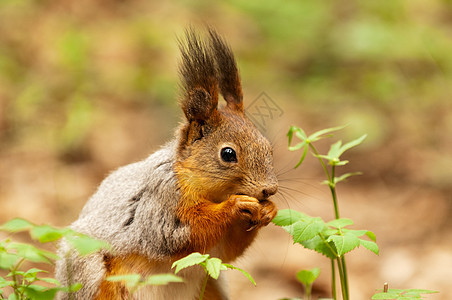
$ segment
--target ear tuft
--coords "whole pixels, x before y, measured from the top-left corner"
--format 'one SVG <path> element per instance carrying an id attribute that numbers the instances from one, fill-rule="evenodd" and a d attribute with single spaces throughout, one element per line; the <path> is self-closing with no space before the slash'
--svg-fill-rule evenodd
<path id="1" fill-rule="evenodd" d="M 213 56 L 210 49 L 193 29 L 190 28 L 185 31 L 185 41 L 178 40 L 182 59 L 180 64 L 179 71 L 181 78 L 182 93 L 180 103 L 188 121 L 205 121 L 211 118 L 216 112 L 218 101 L 218 84 L 217 73 Z"/>
<path id="2" fill-rule="evenodd" d="M 209 32 L 212 50 L 215 57 L 217 73 L 218 73 L 219 83 L 221 89 L 221 93 L 226 101 L 229 108 L 238 111 L 243 111 L 243 96 L 240 78 L 236 62 L 232 50 L 222 37 L 213 29 L 209 27 Z"/>
<path id="3" fill-rule="evenodd" d="M 201 88 L 194 88 L 193 90 L 189 91 L 186 99 L 182 103 L 182 108 L 186 116 L 187 120 L 192 121 L 197 121 L 201 123 L 207 120 L 211 117 L 215 110 L 217 106 L 217 101 L 213 101 L 211 96 L 205 89 Z"/>

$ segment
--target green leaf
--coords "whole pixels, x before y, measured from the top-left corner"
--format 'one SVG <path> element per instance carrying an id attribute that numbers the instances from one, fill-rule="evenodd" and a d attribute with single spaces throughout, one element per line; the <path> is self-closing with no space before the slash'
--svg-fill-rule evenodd
<path id="1" fill-rule="evenodd" d="M 335 247 L 333 242 L 326 242 L 319 236 L 317 236 L 312 239 L 307 241 L 301 242 L 301 243 L 305 248 L 313 250 L 321 254 L 326 256 L 331 259 L 333 259 L 337 258 L 335 251 Z"/>
<path id="2" fill-rule="evenodd" d="M 107 242 L 103 241 L 90 237 L 86 235 L 78 234 L 80 235 L 68 235 L 67 234 L 66 239 L 71 245 L 73 247 L 78 251 L 80 255 L 84 256 L 98 251 L 102 249 L 110 249 L 110 245 Z"/>
<path id="3" fill-rule="evenodd" d="M 374 242 L 373 241 L 369 241 L 361 239 L 359 239 L 360 241 L 360 245 L 361 245 L 367 249 L 371 251 L 377 255 L 379 255 L 379 249 L 378 245 Z"/>
<path id="4" fill-rule="evenodd" d="M 82 288 L 82 284 L 78 283 L 76 283 L 66 287 L 58 287 L 57 289 L 66 293 L 71 293 L 76 292 Z"/>
<path id="5" fill-rule="evenodd" d="M 39 242 L 43 243 L 50 242 L 58 240 L 63 237 L 64 232 L 68 230 L 54 228 L 48 225 L 42 225 L 40 226 L 36 226 L 31 229 L 30 234 L 33 239 L 37 239 Z"/>
<path id="6" fill-rule="evenodd" d="M 301 157 L 299 162 L 295 165 L 295 169 L 299 167 L 306 157 L 306 155 L 308 152 L 308 147 L 304 147 L 303 155 Z"/>
<path id="7" fill-rule="evenodd" d="M 381 292 L 383 293 L 377 293 L 373 295 L 371 299 L 375 300 L 386 299 L 397 299 L 398 295 L 399 294 L 393 293 L 387 293 Z"/>
<path id="8" fill-rule="evenodd" d="M 348 164 L 349 161 L 347 160 L 339 161 L 338 159 L 336 160 L 332 160 L 334 161 L 330 162 L 331 165 L 340 166 L 342 166 Z"/>
<path id="9" fill-rule="evenodd" d="M 306 270 L 302 270 L 297 273 L 297 279 L 303 284 L 307 286 L 309 286 L 319 277 L 320 273 L 320 269 L 318 268 L 312 268 L 314 269 Z"/>
<path id="10" fill-rule="evenodd" d="M 52 259 L 53 260 L 57 260 L 58 256 L 51 252 L 36 248 L 33 245 L 21 243 L 11 243 L 6 247 L 9 249 L 15 249 L 17 253 L 16 252 L 17 256 L 21 257 L 33 262 L 40 263 L 38 262 L 46 263 L 50 263 Z"/>
<path id="11" fill-rule="evenodd" d="M 289 151 L 295 151 L 307 146 L 305 141 L 304 141 L 302 142 L 301 142 L 294 146 L 290 146 L 288 147 Z"/>
<path id="12" fill-rule="evenodd" d="M 14 267 L 17 262 L 19 259 L 19 258 L 16 254 L 12 253 L 0 252 L 0 268 L 3 269 L 8 270 Z"/>
<path id="13" fill-rule="evenodd" d="M 362 172 L 353 172 L 351 173 L 347 173 L 342 175 L 338 177 L 335 177 L 334 179 L 334 183 L 338 183 L 343 181 L 352 176 L 361 175 L 362 175 Z"/>
<path id="14" fill-rule="evenodd" d="M 369 231 L 365 230 L 357 230 L 347 229 L 343 229 L 344 234 L 346 231 L 348 234 L 352 234 L 358 237 L 360 237 L 364 235 Z"/>
<path id="15" fill-rule="evenodd" d="M 106 279 L 106 280 L 114 282 L 119 282 L 117 281 L 124 282 L 125 282 L 128 288 L 133 288 L 137 286 L 142 280 L 142 276 L 139 274 L 125 274 L 127 275 L 122 275 L 108 276 Z"/>
<path id="16" fill-rule="evenodd" d="M 208 258 L 206 262 L 206 269 L 208 273 L 212 278 L 217 279 L 219 279 L 218 278 L 220 274 L 222 262 L 221 259 L 217 258 Z"/>
<path id="17" fill-rule="evenodd" d="M 288 146 L 290 147 L 293 137 L 294 132 L 297 130 L 297 127 L 293 126 L 292 125 L 289 129 L 288 134 L 287 132 L 288 142 Z"/>
<path id="18" fill-rule="evenodd" d="M 307 136 L 305 132 L 302 128 L 298 128 L 297 132 L 296 130 L 295 132 L 296 136 L 300 139 L 302 140 L 306 140 L 307 138 Z"/>
<path id="19" fill-rule="evenodd" d="M 303 141 L 305 141 L 307 137 L 304 131 L 300 128 L 296 126 L 291 126 L 287 134 L 289 142 L 289 146 L 290 146 L 293 138 L 293 134 L 295 133 L 295 135 Z"/>
<path id="20" fill-rule="evenodd" d="M 14 271 L 12 271 L 7 274 L 6 277 L 13 277 L 14 275 L 18 275 L 22 276 L 26 273 L 24 271 L 16 270 Z"/>
<path id="21" fill-rule="evenodd" d="M 341 219 L 336 219 L 327 223 L 326 225 L 336 228 L 343 228 L 347 226 L 353 225 L 354 223 L 351 219 L 345 218 L 339 218 Z"/>
<path id="22" fill-rule="evenodd" d="M 366 234 L 372 241 L 376 242 L 376 235 L 371 231 L 367 231 Z"/>
<path id="23" fill-rule="evenodd" d="M 286 226 L 291 225 L 296 222 L 308 216 L 300 212 L 290 209 L 280 209 L 282 210 L 278 210 L 277 215 L 272 221 L 275 225 L 282 226 Z"/>
<path id="24" fill-rule="evenodd" d="M 339 155 L 340 155 L 351 148 L 356 146 L 362 143 L 367 136 L 367 134 L 365 134 L 360 137 L 345 144 L 341 147 L 341 151 Z"/>
<path id="25" fill-rule="evenodd" d="M 321 232 L 325 226 L 324 222 L 319 218 L 311 218 L 307 220 L 301 220 L 291 225 L 284 227 L 289 233 L 293 237 L 294 243 L 299 243 L 313 238 Z"/>
<path id="26" fill-rule="evenodd" d="M 11 293 L 8 298 L 8 300 L 19 300 L 14 293 Z"/>
<path id="27" fill-rule="evenodd" d="M 199 264 L 205 261 L 209 258 L 209 254 L 204 254 L 204 255 L 197 252 L 195 252 L 181 259 L 174 262 L 172 266 L 172 268 L 176 267 L 175 273 L 177 274 L 179 271 L 188 267 Z"/>
<path id="28" fill-rule="evenodd" d="M 37 280 L 37 274 L 40 273 L 47 273 L 49 272 L 40 269 L 32 268 L 25 272 L 24 272 L 22 276 L 29 282 L 33 282 Z"/>
<path id="29" fill-rule="evenodd" d="M 230 269 L 234 269 L 239 271 L 253 283 L 253 285 L 257 286 L 255 281 L 250 274 L 242 269 L 239 268 L 229 264 L 224 263 L 223 265 Z"/>
<path id="30" fill-rule="evenodd" d="M 47 271 L 35 268 L 32 268 L 28 270 L 24 273 L 24 276 L 30 275 L 35 276 L 38 274 L 36 273 L 50 273 Z"/>
<path id="31" fill-rule="evenodd" d="M 0 230 L 14 233 L 13 232 L 25 231 L 30 229 L 34 227 L 34 224 L 31 223 L 26 220 L 20 218 L 16 218 L 11 220 L 0 226 Z"/>
<path id="32" fill-rule="evenodd" d="M 24 292 L 30 299 L 39 300 L 54 300 L 56 293 L 60 290 L 57 288 L 46 289 L 45 287 L 37 285 L 30 285 L 26 287 L 24 287 Z"/>
<path id="33" fill-rule="evenodd" d="M 337 249 L 337 253 L 340 257 L 341 256 L 351 251 L 360 245 L 360 241 L 359 238 L 352 234 L 347 234 L 347 233 L 343 235 L 333 235 L 328 238 L 328 241 L 332 241 Z"/>
<path id="34" fill-rule="evenodd" d="M 295 168 L 299 167 L 304 160 L 306 156 L 308 151 L 308 147 L 306 145 L 304 149 L 304 150 L 299 162 L 297 164 L 294 168 Z"/>
<path id="35" fill-rule="evenodd" d="M 173 274 L 160 274 L 156 275 L 153 275 L 148 277 L 145 281 L 145 285 L 164 285 L 168 284 L 172 282 L 183 282 L 183 279 L 180 277 Z"/>
<path id="36" fill-rule="evenodd" d="M 334 159 L 335 158 L 327 155 L 317 154 L 313 154 L 314 157 L 321 158 L 325 159 L 329 161 Z"/>
<path id="37" fill-rule="evenodd" d="M 409 295 L 413 293 L 420 294 L 428 294 L 439 293 L 439 291 L 423 289 L 406 289 L 405 291 L 405 295 Z"/>
<path id="38" fill-rule="evenodd" d="M 324 238 L 326 239 L 330 236 L 332 235 L 339 234 L 340 232 L 340 230 L 327 227 L 325 227 L 321 233 Z M 345 230 L 347 229 L 343 229 L 341 230 Z"/>
<path id="39" fill-rule="evenodd" d="M 5 287 L 12 286 L 14 285 L 14 281 L 9 281 L 0 276 L 0 289 L 4 288 Z"/>
<path id="40" fill-rule="evenodd" d="M 321 137 L 324 135 L 328 133 L 329 133 L 340 130 L 346 127 L 348 125 L 342 125 L 344 126 L 339 126 L 325 129 L 318 131 L 309 136 L 308 139 L 312 142 L 313 142 L 325 137 Z"/>
<path id="41" fill-rule="evenodd" d="M 37 278 L 37 280 L 44 282 L 53 284 L 57 286 L 60 286 L 61 284 L 57 279 L 49 277 L 44 277 L 46 278 Z"/>
<path id="42" fill-rule="evenodd" d="M 328 160 L 332 160 L 336 158 L 337 160 L 340 156 L 341 152 L 342 141 L 340 140 L 335 143 L 331 145 L 330 149 L 327 155 L 328 159 Z"/>

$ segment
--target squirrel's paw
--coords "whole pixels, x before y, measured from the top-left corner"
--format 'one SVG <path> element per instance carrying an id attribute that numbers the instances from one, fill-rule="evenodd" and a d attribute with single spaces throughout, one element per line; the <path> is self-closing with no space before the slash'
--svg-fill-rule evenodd
<path id="1" fill-rule="evenodd" d="M 265 201 L 260 201 L 261 209 L 261 226 L 265 226 L 269 224 L 273 219 L 276 215 L 278 210 L 276 206 L 272 201 L 268 200 L 263 200 Z"/>
<path id="2" fill-rule="evenodd" d="M 239 216 L 243 219 L 247 220 L 249 224 L 247 231 L 251 231 L 257 228 L 268 225 L 271 221 L 276 215 L 277 209 L 274 203 L 268 200 L 260 201 L 256 198 L 244 195 L 231 195 L 231 200 L 235 201 Z"/>

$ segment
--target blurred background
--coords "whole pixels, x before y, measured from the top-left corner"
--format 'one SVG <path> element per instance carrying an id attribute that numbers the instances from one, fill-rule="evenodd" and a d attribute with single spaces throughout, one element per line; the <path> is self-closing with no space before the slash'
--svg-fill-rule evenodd
<path id="1" fill-rule="evenodd" d="M 249 113 L 263 99 L 278 109 L 278 113 L 255 120 L 275 147 L 275 168 L 278 172 L 282 192 L 274 198 L 280 208 L 291 208 L 332 220 L 334 215 L 328 187 L 319 184 L 323 179 L 322 171 L 314 157 L 308 157 L 301 167 L 293 169 L 301 153 L 288 152 L 286 134 L 291 124 L 297 125 L 309 132 L 344 124 L 350 124 L 332 139 L 321 142 L 317 147 L 324 153 L 336 139 L 351 140 L 367 132 L 368 137 L 362 145 L 344 155 L 352 162 L 339 172 L 360 171 L 364 174 L 337 186 L 341 216 L 354 219 L 357 229 L 368 229 L 376 232 L 380 257 L 360 248 L 347 257 L 352 299 L 367 299 L 387 281 L 392 288 L 425 288 L 441 291 L 428 299 L 449 299 L 452 289 L 452 183 L 452 0 L 330 1 L 305 0 L 299 1 L 258 0 L 218 2 L 201 1 L 87 0 L 0 0 L 0 223 L 18 216 L 34 222 L 65 226 L 74 221 L 86 201 L 106 175 L 118 167 L 144 158 L 174 136 L 174 129 L 183 118 L 177 103 L 177 65 L 179 58 L 176 39 L 189 24 L 202 28 L 206 23 L 214 26 L 230 43 L 235 53 L 242 76 L 246 106 Z M 285 231 L 271 224 L 261 231 L 259 239 L 236 264 L 250 272 L 259 284 L 255 288 L 241 274 L 229 273 L 232 299 L 273 299 L 302 296 L 302 288 L 295 279 L 296 271 L 321 266 L 321 276 L 314 286 L 316 297 L 329 296 L 330 260 L 292 243 Z"/>

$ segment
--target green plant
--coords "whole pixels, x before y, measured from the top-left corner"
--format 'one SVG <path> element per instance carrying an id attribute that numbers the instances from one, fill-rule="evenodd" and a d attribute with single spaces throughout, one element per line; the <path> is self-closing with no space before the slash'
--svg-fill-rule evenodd
<path id="1" fill-rule="evenodd" d="M 208 254 L 203 254 L 195 252 L 173 263 L 172 268 L 176 267 L 175 272 L 176 274 L 180 271 L 188 267 L 199 265 L 204 269 L 205 273 L 205 278 L 202 287 L 200 295 L 199 300 L 202 300 L 205 290 L 209 276 L 214 279 L 218 279 L 220 272 L 229 269 L 234 269 L 242 272 L 255 286 L 256 284 L 254 280 L 249 273 L 241 269 L 229 264 L 223 262 L 218 258 L 212 257 Z"/>
<path id="2" fill-rule="evenodd" d="M 388 289 L 388 291 L 386 292 L 379 292 L 373 295 L 371 299 L 386 299 L 405 300 L 424 299 L 423 293 L 424 294 L 428 294 L 439 293 L 436 291 L 420 289 Z"/>
<path id="3" fill-rule="evenodd" d="M 20 300 L 31 299 L 46 300 L 53 299 L 57 292 L 64 292 L 71 293 L 76 291 L 81 288 L 81 284 L 75 284 L 68 287 L 63 287 L 56 279 L 49 277 L 41 277 L 39 273 L 46 273 L 47 271 L 36 268 L 31 268 L 27 270 L 21 270 L 25 264 L 35 264 L 39 263 L 52 264 L 58 259 L 58 256 L 52 252 L 38 248 L 29 243 L 17 243 L 8 238 L 0 242 L 0 268 L 9 272 L 6 276 L 0 278 L 0 299 L 10 299 Z M 106 243 L 76 232 L 68 228 L 61 229 L 46 225 L 36 225 L 23 219 L 16 218 L 0 226 L 0 230 L 11 233 L 15 233 L 25 231 L 29 231 L 31 238 L 42 243 L 54 242 L 64 237 L 81 255 L 87 255 L 101 249 L 108 249 L 109 245 Z M 5 289 L 11 290 L 9 296 L 6 296 Z"/>
<path id="4" fill-rule="evenodd" d="M 371 299 L 386 299 L 405 300 L 424 299 L 423 293 L 424 294 L 428 294 L 439 293 L 436 291 L 420 289 L 388 289 L 388 291 L 386 292 L 379 292 L 373 295 Z"/>
<path id="5" fill-rule="evenodd" d="M 19 300 L 26 300 L 30 299 L 45 300 L 54 299 L 57 292 L 73 293 L 82 288 L 81 284 L 77 283 L 67 287 L 62 286 L 55 278 L 37 276 L 41 273 L 47 273 L 47 271 L 32 267 L 26 270 L 22 270 L 25 263 L 38 264 L 36 263 L 53 264 L 59 257 L 52 252 L 38 248 L 30 243 L 22 243 L 14 242 L 9 238 L 0 242 L 0 269 L 10 272 L 5 276 L 0 276 L 0 299 Z M 69 228 L 57 228 L 47 225 L 37 225 L 23 219 L 17 218 L 11 220 L 0 226 L 0 230 L 13 234 L 19 232 L 28 231 L 32 239 L 42 243 L 55 242 L 63 238 L 81 255 L 88 255 L 102 249 L 110 250 L 109 244 L 77 232 Z M 110 281 L 121 281 L 125 283 L 130 292 L 130 297 L 141 288 L 148 285 L 163 285 L 173 282 L 183 282 L 182 278 L 172 274 L 158 274 L 143 278 L 139 273 L 106 277 Z M 218 278 L 215 272 L 217 265 L 216 259 L 208 259 L 209 273 L 212 277 Z M 234 268 L 243 272 L 252 279 L 246 272 L 227 264 L 222 264 L 220 260 L 221 268 Z M 5 289 L 10 289 L 10 295 L 6 295 Z"/>
<path id="6" fill-rule="evenodd" d="M 321 139 L 331 136 L 330 133 L 341 129 L 345 126 L 324 129 L 308 136 L 300 127 L 292 126 L 288 132 L 289 144 L 289 150 L 293 151 L 302 150 L 302 155 L 300 160 L 295 167 L 298 167 L 304 160 L 310 149 L 314 157 L 318 158 L 327 178 L 323 183 L 328 185 L 331 192 L 333 202 L 335 219 L 329 222 L 324 221 L 318 217 L 312 217 L 296 211 L 288 209 L 279 211 L 273 222 L 284 229 L 293 237 L 294 243 L 298 243 L 309 249 L 315 250 L 331 259 L 332 279 L 331 291 L 334 299 L 337 299 L 336 290 L 336 265 L 339 275 L 343 299 L 350 299 L 345 254 L 360 246 L 364 247 L 378 255 L 379 249 L 376 243 L 376 238 L 373 232 L 366 230 L 357 230 L 346 228 L 348 226 L 353 225 L 353 221 L 346 218 L 340 218 L 336 188 L 337 183 L 343 181 L 351 176 L 361 174 L 359 173 L 346 173 L 336 178 L 336 168 L 340 166 L 346 165 L 349 161 L 339 159 L 345 151 L 360 144 L 367 137 L 365 135 L 345 144 L 339 141 L 331 145 L 330 149 L 326 155 L 320 154 L 313 143 Z M 301 140 L 297 145 L 291 146 L 294 135 Z M 365 235 L 369 239 L 362 239 Z"/>
<path id="7" fill-rule="evenodd" d="M 383 290 L 381 290 L 374 294 L 371 299 L 390 299 L 401 300 L 420 299 L 424 299 L 423 294 L 429 294 L 438 293 L 437 291 L 422 289 L 389 289 L 388 287 L 388 283 L 385 283 L 384 286 Z"/>
<path id="8" fill-rule="evenodd" d="M 307 300 L 311 300 L 311 296 L 312 286 L 313 282 L 319 277 L 320 273 L 320 269 L 318 268 L 312 268 L 314 269 L 306 270 L 302 270 L 297 273 L 297 279 L 304 285 L 305 289 L 305 299 Z"/>

